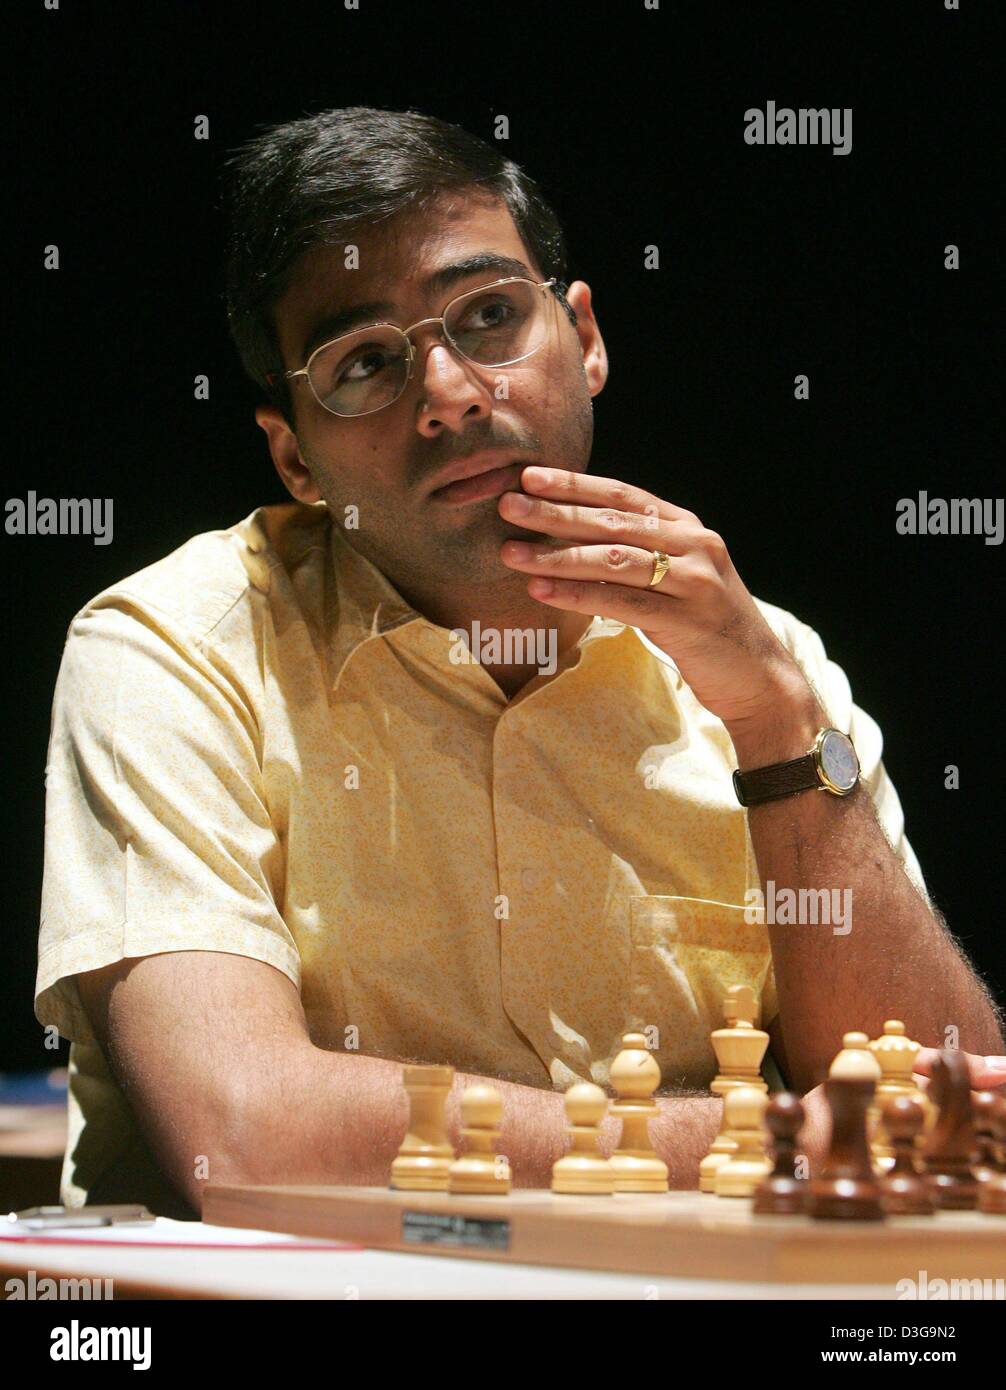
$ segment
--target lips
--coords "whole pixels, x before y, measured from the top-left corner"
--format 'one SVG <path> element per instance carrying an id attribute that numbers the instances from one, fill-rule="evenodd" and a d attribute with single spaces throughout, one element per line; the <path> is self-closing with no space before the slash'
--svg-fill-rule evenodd
<path id="1" fill-rule="evenodd" d="M 452 466 L 441 470 L 439 476 L 441 480 L 436 486 L 435 491 L 453 482 L 463 480 L 489 470 L 508 466 L 512 461 L 502 449 L 487 449 L 470 455 Z"/>
<path id="2" fill-rule="evenodd" d="M 501 495 L 506 491 L 519 489 L 520 473 L 525 465 L 522 461 L 485 469 L 473 475 L 454 481 L 435 490 L 430 494 L 432 501 L 451 503 L 468 502 Z"/>

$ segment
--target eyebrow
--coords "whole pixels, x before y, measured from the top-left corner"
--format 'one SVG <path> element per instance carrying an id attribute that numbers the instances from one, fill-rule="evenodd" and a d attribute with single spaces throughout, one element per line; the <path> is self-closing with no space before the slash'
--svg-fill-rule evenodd
<path id="1" fill-rule="evenodd" d="M 316 348 L 336 337 L 353 329 L 377 322 L 387 322 L 396 308 L 390 301 L 371 301 L 327 312 L 308 329 L 300 351 L 300 360 L 304 363 Z M 500 253 L 486 251 L 476 253 L 434 271 L 423 283 L 423 291 L 428 294 L 449 289 L 475 274 L 491 272 L 498 278 L 516 277 L 536 279 L 535 275 L 523 261 Z"/>

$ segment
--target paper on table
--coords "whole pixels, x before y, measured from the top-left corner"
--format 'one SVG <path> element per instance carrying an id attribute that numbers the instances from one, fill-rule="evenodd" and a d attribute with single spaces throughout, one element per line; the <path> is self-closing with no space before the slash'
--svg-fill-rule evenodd
<path id="1" fill-rule="evenodd" d="M 19 1222 L 0 1222 L 0 1242 L 54 1244 L 148 1245 L 213 1248 L 359 1249 L 354 1243 L 304 1237 L 272 1232 L 222 1227 L 158 1217 L 153 1224 L 121 1224 L 99 1227 L 53 1229 L 49 1231 L 32 1230 Z"/>

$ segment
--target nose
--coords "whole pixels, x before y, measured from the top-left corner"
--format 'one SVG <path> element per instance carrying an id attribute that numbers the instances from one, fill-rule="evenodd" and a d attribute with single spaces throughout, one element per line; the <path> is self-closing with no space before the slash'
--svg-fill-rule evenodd
<path id="1" fill-rule="evenodd" d="M 474 421 L 490 418 L 492 407 L 492 380 L 486 368 L 481 372 L 458 355 L 441 336 L 437 336 L 432 341 L 415 344 L 416 359 L 415 368 L 421 392 L 416 424 L 419 432 L 433 439 L 446 428 L 459 432 Z"/>

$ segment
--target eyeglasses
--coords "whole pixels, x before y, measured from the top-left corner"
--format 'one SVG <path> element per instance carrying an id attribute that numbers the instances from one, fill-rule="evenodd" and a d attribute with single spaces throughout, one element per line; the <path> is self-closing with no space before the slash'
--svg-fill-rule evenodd
<path id="1" fill-rule="evenodd" d="M 440 324 L 447 343 L 463 358 L 481 367 L 507 366 L 525 360 L 543 345 L 547 331 L 547 291 L 551 289 L 561 301 L 564 287 L 554 278 L 539 283 L 512 276 L 451 299 L 440 317 L 421 320 L 404 331 L 393 324 L 375 324 L 340 336 L 316 348 L 300 370 L 266 373 L 270 388 L 280 379 L 306 378 L 316 400 L 325 410 L 344 418 L 370 414 L 389 406 L 404 392 L 414 369 L 417 354 L 408 335 L 424 324 Z"/>

